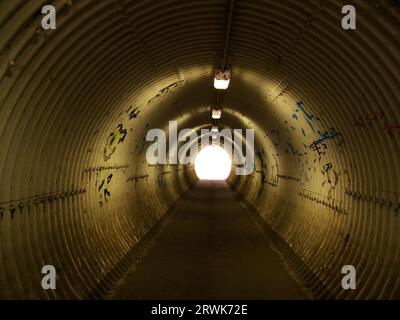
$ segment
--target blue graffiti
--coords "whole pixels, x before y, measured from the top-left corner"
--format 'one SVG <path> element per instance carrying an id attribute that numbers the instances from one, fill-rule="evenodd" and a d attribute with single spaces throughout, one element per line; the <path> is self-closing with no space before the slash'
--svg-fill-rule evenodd
<path id="1" fill-rule="evenodd" d="M 298 100 L 297 105 L 301 111 L 302 111 L 305 116 L 305 119 L 308 124 L 314 133 L 316 131 L 312 123 L 312 122 L 314 119 L 319 121 L 320 120 L 319 117 L 315 116 L 316 115 L 311 114 L 306 111 L 304 106 L 303 101 L 299 101 Z"/>
<path id="2" fill-rule="evenodd" d="M 315 119 L 319 121 L 320 119 L 314 115 L 313 114 L 309 114 L 305 109 L 304 104 L 303 106 L 303 101 L 299 101 L 298 100 L 297 105 L 302 111 L 307 118 L 307 119 L 312 120 L 315 118 Z"/>
<path id="3" fill-rule="evenodd" d="M 324 141 L 338 139 L 338 141 L 337 145 L 340 146 L 344 144 L 344 139 L 342 134 L 338 132 L 337 131 L 335 128 L 330 128 L 324 133 L 320 133 L 320 137 L 319 139 L 314 141 L 314 142 L 311 144 L 316 146 L 324 142 Z"/>

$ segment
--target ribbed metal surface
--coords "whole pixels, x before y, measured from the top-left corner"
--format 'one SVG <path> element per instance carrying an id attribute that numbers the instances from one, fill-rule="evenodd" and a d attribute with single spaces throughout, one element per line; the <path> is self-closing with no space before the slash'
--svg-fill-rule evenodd
<path id="1" fill-rule="evenodd" d="M 216 95 L 212 87 L 212 71 L 222 60 L 229 1 L 148 1 L 51 1 L 57 9 L 57 31 L 41 30 L 41 8 L 47 1 L 1 0 L 0 5 L 0 211 L 0 296 L 4 298 L 84 298 L 92 295 L 94 289 L 106 276 L 192 183 L 193 171 L 174 166 L 150 167 L 145 160 L 144 136 L 149 128 L 165 128 L 169 120 L 178 119 L 183 127 L 198 127 L 211 121 L 205 107 L 214 104 Z M 400 9 L 397 1 L 352 1 L 357 9 L 357 31 L 341 30 L 341 7 L 348 3 L 332 0 L 236 1 L 230 33 L 227 63 L 232 70 L 231 86 L 221 99 L 223 110 L 222 123 L 228 127 L 256 129 L 256 151 L 265 150 L 265 160 L 257 159 L 256 170 L 251 177 L 231 178 L 236 187 L 301 259 L 300 272 L 319 297 L 352 298 L 399 298 L 399 175 L 400 112 L 399 27 Z M 58 291 L 42 291 L 40 269 L 43 264 L 54 264 L 59 272 Z M 352 263 L 358 271 L 357 290 L 342 291 L 340 267 Z M 309 146 L 321 137 L 317 130 L 331 134 L 321 159 Z M 125 141 L 106 148 L 111 132 L 120 138 L 119 123 L 127 132 Z M 136 106 L 141 111 L 138 117 L 129 119 Z M 360 118 L 368 117 L 370 124 L 362 127 Z M 311 129 L 306 118 L 313 122 L 315 133 Z M 296 104 L 303 101 L 304 113 Z"/>
<path id="2" fill-rule="evenodd" d="M 325 1 L 307 7 L 302 1 L 301 6 L 278 4 L 267 7 L 258 2 L 238 3 L 231 53 L 235 53 L 234 65 L 239 65 L 253 73 L 262 74 L 274 83 L 282 82 L 276 94 L 268 97 L 268 88 L 260 88 L 259 94 L 265 96 L 271 110 L 268 118 L 275 119 L 273 112 L 284 114 L 282 125 L 290 130 L 287 139 L 282 137 L 282 129 L 271 120 L 268 127 L 260 120 L 255 120 L 260 127 L 278 130 L 281 134 L 277 153 L 280 160 L 276 187 L 267 186 L 265 193 L 258 197 L 247 180 L 242 178 L 243 191 L 267 221 L 305 262 L 308 268 L 301 271 L 306 278 L 312 279 L 310 272 L 315 273 L 323 283 L 308 283 L 322 297 L 327 297 L 326 287 L 331 293 L 329 297 L 348 298 L 398 298 L 399 230 L 398 212 L 399 208 L 399 170 L 396 160 L 399 153 L 399 131 L 390 136 L 384 127 L 399 124 L 399 40 L 399 7 L 393 2 L 369 3 L 357 3 L 358 31 L 346 32 L 340 28 L 340 3 Z M 310 127 L 290 118 L 291 114 L 301 115 L 295 111 L 297 101 L 303 101 L 309 115 L 319 116 L 320 121 L 311 120 L 322 133 L 329 128 L 334 128 L 343 135 L 344 146 L 336 149 L 334 141 L 326 141 L 327 149 L 321 159 L 309 148 L 304 148 L 302 144 L 310 145 L 319 134 L 303 136 L 299 130 Z M 340 269 L 347 264 L 353 264 L 358 272 L 357 290 L 342 291 Z M 360 128 L 358 117 L 370 118 L 368 128 Z M 290 141 L 302 156 L 294 155 L 285 143 Z M 264 21 L 264 32 L 258 27 L 262 16 Z M 301 180 L 284 179 L 287 175 Z M 256 110 L 253 115 L 248 114 L 249 119 L 255 119 Z M 283 89 L 285 94 L 276 99 Z M 340 210 L 331 210 L 338 206 Z"/>

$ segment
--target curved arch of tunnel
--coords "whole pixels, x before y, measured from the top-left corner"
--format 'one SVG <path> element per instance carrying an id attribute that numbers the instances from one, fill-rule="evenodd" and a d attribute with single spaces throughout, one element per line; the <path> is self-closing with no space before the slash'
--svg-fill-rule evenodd
<path id="1" fill-rule="evenodd" d="M 198 128 L 211 125 L 210 110 L 216 96 L 212 83 L 214 68 L 220 61 L 225 30 L 227 1 L 193 1 L 185 3 L 169 0 L 158 3 L 127 1 L 74 1 L 71 6 L 62 1 L 53 1 L 59 11 L 56 31 L 40 30 L 40 5 L 36 2 L 18 0 L 1 4 L 1 28 L 8 30 L 0 41 L 0 102 L 0 161 L 1 191 L 0 252 L 5 263 L 0 265 L 1 297 L 81 298 L 89 296 L 137 243 L 196 180 L 193 166 L 149 166 L 145 160 L 146 132 L 153 127 L 167 130 L 169 120 L 177 120 L 181 128 Z M 399 298 L 400 282 L 398 271 L 400 257 L 398 188 L 400 169 L 397 159 L 400 141 L 396 127 L 399 122 L 399 54 L 398 32 L 399 10 L 394 1 L 383 1 L 378 8 L 365 1 L 353 1 L 360 13 L 358 33 L 344 35 L 339 26 L 340 1 L 328 1 L 317 5 L 312 1 L 240 1 L 236 4 L 228 60 L 232 73 L 230 88 L 222 94 L 223 114 L 221 122 L 227 128 L 253 128 L 255 133 L 256 171 L 250 176 L 230 176 L 229 181 L 306 265 L 301 271 L 305 279 L 314 276 L 313 289 L 321 295 L 342 298 Z M 41 283 L 39 269 L 48 258 L 63 269 L 63 285 L 57 292 L 38 290 L 35 283 Z M 338 270 L 344 264 L 357 264 L 362 282 L 357 291 L 343 291 L 337 286 Z M 374 124 L 366 127 L 359 125 L 366 117 Z"/>

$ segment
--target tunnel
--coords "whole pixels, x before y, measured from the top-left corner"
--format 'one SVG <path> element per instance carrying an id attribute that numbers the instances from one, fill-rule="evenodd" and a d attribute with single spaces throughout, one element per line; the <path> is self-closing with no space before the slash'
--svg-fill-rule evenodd
<path id="1" fill-rule="evenodd" d="M 400 2 L 395 0 L 189 0 L 89 0 L 1 0 L 0 11 L 0 299 L 219 299 L 400 299 L 400 187 L 400 41 Z M 241 129 L 243 153 L 247 144 L 246 129 L 255 135 L 245 155 L 254 155 L 248 173 L 239 175 L 236 170 L 244 165 L 234 161 L 227 180 L 199 180 L 193 163 L 149 163 L 147 156 L 150 144 L 148 133 L 153 129 L 164 131 L 168 143 L 170 128 L 175 123 L 178 131 L 188 128 L 195 132 L 216 127 L 218 131 Z M 230 83 L 226 90 L 213 87 L 217 75 L 222 73 Z M 56 288 L 43 287 L 48 270 L 54 271 Z M 342 22 L 354 10 L 355 27 L 345 29 Z M 354 273 L 355 286 L 342 286 L 349 274 L 346 269 Z M 214 109 L 221 112 L 219 120 L 211 116 Z M 220 146 L 229 145 L 222 138 Z"/>

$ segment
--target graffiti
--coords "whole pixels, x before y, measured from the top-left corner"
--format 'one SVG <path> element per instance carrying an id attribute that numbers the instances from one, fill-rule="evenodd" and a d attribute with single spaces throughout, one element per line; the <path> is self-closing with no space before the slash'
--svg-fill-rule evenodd
<path id="1" fill-rule="evenodd" d="M 327 178 L 327 182 L 333 186 L 334 187 L 336 186 L 338 179 L 337 175 L 333 167 L 332 163 L 328 163 L 324 165 L 322 170 L 321 172 L 324 176 L 326 173 Z M 325 183 L 324 181 L 323 185 Z"/>
<path id="2" fill-rule="evenodd" d="M 384 111 L 376 111 L 374 112 L 365 114 L 365 115 L 353 118 L 353 122 L 355 127 L 358 128 L 367 128 L 373 125 L 373 123 L 379 122 L 379 120 L 386 120 L 386 117 Z"/>
<path id="3" fill-rule="evenodd" d="M 99 187 L 98 186 L 98 191 L 100 191 L 102 189 L 105 182 L 105 180 L 102 180 L 102 181 Z"/>
<path id="4" fill-rule="evenodd" d="M 321 160 L 322 156 L 326 154 L 327 146 L 326 142 L 329 140 L 335 140 L 336 144 L 336 145 L 339 149 L 339 153 L 345 142 L 343 137 L 341 133 L 337 132 L 335 128 L 330 128 L 324 133 L 319 133 L 320 137 L 316 140 L 310 145 L 310 149 L 316 153 L 318 158 L 314 158 L 314 162 L 316 162 L 316 159 Z"/>
<path id="5" fill-rule="evenodd" d="M 184 84 L 184 80 L 180 80 L 176 82 L 175 82 L 168 86 L 160 90 L 154 97 L 149 100 L 148 101 L 148 105 L 153 103 L 157 99 L 160 97 L 165 95 L 172 91 L 173 89 L 178 87 Z"/>
<path id="6" fill-rule="evenodd" d="M 140 111 L 138 107 L 134 107 L 129 113 L 129 120 L 139 118 L 140 112 Z"/>
<path id="7" fill-rule="evenodd" d="M 331 194 L 335 188 L 337 184 L 339 179 L 339 175 L 334 169 L 332 163 L 328 163 L 324 165 L 323 166 L 321 172 L 323 176 L 327 177 L 325 178 L 327 179 L 322 182 L 322 186 L 323 188 L 326 184 L 328 187 L 328 199 L 332 198 L 331 197 Z"/>
<path id="8" fill-rule="evenodd" d="M 287 143 L 287 147 L 285 151 L 288 155 L 289 154 L 296 156 L 302 156 L 308 153 L 301 153 L 298 149 L 293 146 L 293 145 L 290 141 L 288 142 Z"/>
<path id="9" fill-rule="evenodd" d="M 107 161 L 111 158 L 112 154 L 116 151 L 117 145 L 121 143 L 125 140 L 127 134 L 127 130 L 123 128 L 123 124 L 119 124 L 114 132 L 110 133 L 106 145 L 104 149 L 104 160 Z"/>
<path id="10" fill-rule="evenodd" d="M 149 177 L 148 173 L 147 175 L 141 175 L 137 176 L 137 175 L 129 177 L 126 181 L 127 182 L 134 181 L 136 185 L 136 183 L 140 180 L 145 180 L 146 182 L 148 177 Z"/>
<path id="11" fill-rule="evenodd" d="M 113 177 L 113 174 L 109 174 L 106 178 L 102 179 L 97 179 L 95 185 L 99 194 L 99 204 L 100 208 L 102 208 L 104 204 L 104 200 L 107 203 L 111 195 L 111 193 L 109 190 L 110 184 Z"/>
<path id="12" fill-rule="evenodd" d="M 327 147 L 327 142 L 331 140 L 335 141 L 336 147 L 338 148 L 338 152 L 342 152 L 342 147 L 344 146 L 345 142 L 343 135 L 334 128 L 332 127 L 322 133 L 316 129 L 315 125 L 315 121 L 320 121 L 320 118 L 306 110 L 305 106 L 303 101 L 297 101 L 297 109 L 295 109 L 295 112 L 302 112 L 304 119 L 308 125 L 311 129 L 313 133 L 317 137 L 309 146 L 303 143 L 304 149 L 311 149 L 315 154 L 314 162 L 321 160 L 326 153 Z M 307 151 L 302 154 L 297 150 L 293 146 L 289 141 L 288 143 L 286 153 L 290 153 L 294 155 L 307 155 Z M 303 137 L 307 136 L 305 128 L 301 128 L 301 132 Z M 298 116 L 294 113 L 291 117 L 295 120 L 298 120 Z"/>
<path id="13" fill-rule="evenodd" d="M 396 129 L 400 129 L 400 124 L 398 124 L 394 125 L 386 122 L 384 128 L 385 133 L 390 136 L 394 136 L 394 130 Z"/>
<path id="14" fill-rule="evenodd" d="M 113 174 L 111 174 L 107 176 L 107 184 L 109 184 L 113 176 Z"/>
<path id="15" fill-rule="evenodd" d="M 364 115 L 353 118 L 353 123 L 355 128 L 360 129 L 367 129 L 372 128 L 374 124 L 382 124 L 383 121 L 383 129 L 386 134 L 390 136 L 394 136 L 394 131 L 400 129 L 400 124 L 395 124 L 391 123 L 388 121 L 384 111 L 382 110 L 378 110 L 380 111 L 375 111 L 368 113 Z"/>
<path id="16" fill-rule="evenodd" d="M 309 148 L 317 154 L 317 157 L 313 159 L 315 163 L 317 158 L 318 158 L 318 161 L 320 161 L 322 157 L 322 156 L 326 154 L 327 145 L 324 143 L 320 145 L 311 144 Z"/>
<path id="17" fill-rule="evenodd" d="M 336 140 L 338 146 L 342 146 L 344 143 L 344 139 L 342 134 L 338 132 L 337 131 L 335 128 L 329 128 L 328 130 L 321 134 L 319 131 L 320 138 L 319 139 L 314 141 L 312 144 L 317 145 L 318 145 L 328 140 Z"/>
<path id="18" fill-rule="evenodd" d="M 318 117 L 306 111 L 303 101 L 298 101 L 297 103 L 298 109 L 296 109 L 296 112 L 299 112 L 299 109 L 301 110 L 304 116 L 304 118 L 313 132 L 317 132 L 316 131 L 313 124 L 314 119 L 318 121 L 320 120 Z"/>

